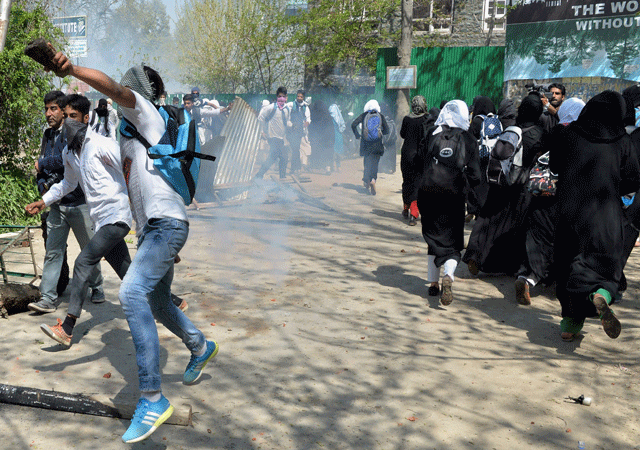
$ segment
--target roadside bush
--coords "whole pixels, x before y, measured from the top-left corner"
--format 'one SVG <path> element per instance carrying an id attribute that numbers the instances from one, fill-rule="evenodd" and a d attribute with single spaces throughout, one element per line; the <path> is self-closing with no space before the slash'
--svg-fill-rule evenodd
<path id="1" fill-rule="evenodd" d="M 5 225 L 35 225 L 40 224 L 39 215 L 33 216 L 26 213 L 25 208 L 27 204 L 38 200 L 40 197 L 35 184 L 35 178 L 16 169 L 10 169 L 0 165 L 0 198 L 0 224 Z"/>

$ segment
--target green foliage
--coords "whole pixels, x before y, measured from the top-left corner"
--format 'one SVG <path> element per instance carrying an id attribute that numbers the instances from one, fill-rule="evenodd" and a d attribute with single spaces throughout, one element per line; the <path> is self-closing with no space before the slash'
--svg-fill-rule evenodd
<path id="1" fill-rule="evenodd" d="M 23 51 L 28 42 L 38 37 L 48 39 L 56 45 L 59 32 L 52 26 L 41 3 L 26 2 L 25 0 L 15 0 L 11 11 L 5 48 L 0 54 L 0 131 L 0 163 L 11 169 L 15 168 L 24 172 L 31 170 L 35 155 L 39 149 L 44 124 L 43 103 L 43 96 L 53 88 L 51 75 L 45 74 L 38 64 L 24 55 Z"/>
<path id="2" fill-rule="evenodd" d="M 309 9 L 289 19 L 289 24 L 295 30 L 291 38 L 287 43 L 290 47 L 304 49 L 306 67 L 311 68 L 316 78 L 321 80 L 329 85 L 328 76 L 332 74 L 340 74 L 349 79 L 361 73 L 369 75 L 375 71 L 378 47 L 394 45 L 399 39 L 399 29 L 395 30 L 389 25 L 394 12 L 400 9 L 400 0 L 316 0 L 309 3 Z"/>
<path id="3" fill-rule="evenodd" d="M 22 171 L 15 169 L 10 169 L 0 166 L 0 184 L 2 188 L 0 191 L 0 204 L 2 204 L 2 208 L 0 208 L 0 224 L 7 225 L 31 225 L 39 223 L 38 216 L 32 216 L 27 214 L 25 210 L 25 206 L 30 203 L 38 200 L 40 197 L 37 190 L 34 177 L 30 175 L 25 175 Z"/>
<path id="4" fill-rule="evenodd" d="M 176 41 L 178 45 L 179 64 L 182 70 L 184 82 L 199 86 L 204 90 L 213 92 L 258 93 L 272 93 L 275 85 L 297 86 L 302 78 L 302 65 L 295 52 L 283 45 L 290 31 L 283 23 L 285 0 L 187 0 L 182 8 L 176 28 Z"/>
<path id="5" fill-rule="evenodd" d="M 106 65 L 103 69 L 117 78 L 118 72 L 124 73 L 129 67 L 143 62 L 159 70 L 162 75 L 166 74 L 165 66 L 171 66 L 168 55 L 172 54 L 173 46 L 170 30 L 170 24 L 164 3 L 160 0 L 121 0 L 109 9 L 110 14 L 104 24 L 105 34 L 99 45 L 98 53 Z M 169 63 L 164 66 L 162 62 Z"/>

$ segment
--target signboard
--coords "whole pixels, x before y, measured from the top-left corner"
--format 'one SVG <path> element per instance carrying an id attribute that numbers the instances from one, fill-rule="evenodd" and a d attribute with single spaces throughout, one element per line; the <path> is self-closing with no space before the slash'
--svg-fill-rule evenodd
<path id="1" fill-rule="evenodd" d="M 417 73 L 417 66 L 413 65 L 408 66 L 387 66 L 387 80 L 386 89 L 416 89 Z"/>
<path id="2" fill-rule="evenodd" d="M 308 0 L 290 0 L 287 4 L 285 10 L 285 15 L 290 16 L 298 15 L 302 11 L 308 11 Z"/>
<path id="3" fill-rule="evenodd" d="M 87 16 L 69 16 L 67 17 L 63 17 L 53 18 L 53 22 L 54 26 L 59 27 L 69 42 L 69 46 L 67 50 L 69 57 L 87 57 L 87 29 L 86 25 L 87 21 Z"/>
<path id="4" fill-rule="evenodd" d="M 591 77 L 598 76 L 640 81 L 640 2 L 636 0 L 545 0 L 526 0 L 507 15 L 504 80 L 557 78 L 564 77 Z"/>

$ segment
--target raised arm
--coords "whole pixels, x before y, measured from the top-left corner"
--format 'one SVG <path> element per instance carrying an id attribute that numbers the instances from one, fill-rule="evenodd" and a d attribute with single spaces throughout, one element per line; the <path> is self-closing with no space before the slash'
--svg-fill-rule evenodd
<path id="1" fill-rule="evenodd" d="M 75 65 L 61 52 L 57 52 L 53 60 L 56 67 L 55 72 L 59 77 L 72 76 L 86 83 L 103 94 L 113 99 L 114 102 L 124 107 L 131 108 L 135 107 L 136 103 L 135 96 L 129 88 L 121 85 L 102 72 L 98 70 Z"/>

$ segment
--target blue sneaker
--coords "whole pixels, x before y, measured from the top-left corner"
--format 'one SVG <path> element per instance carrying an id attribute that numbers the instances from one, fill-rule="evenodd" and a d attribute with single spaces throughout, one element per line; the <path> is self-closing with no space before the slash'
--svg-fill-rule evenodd
<path id="1" fill-rule="evenodd" d="M 198 357 L 192 354 L 183 377 L 183 383 L 188 385 L 196 382 L 202 374 L 202 371 L 208 362 L 218 354 L 219 347 L 215 341 L 206 341 L 207 348 L 205 352 L 202 356 Z"/>
<path id="2" fill-rule="evenodd" d="M 122 437 L 123 442 L 128 443 L 133 443 L 141 441 L 148 437 L 163 423 L 173 414 L 174 408 L 169 402 L 167 398 L 162 395 L 161 399 L 157 402 L 151 402 L 144 398 L 139 399 L 137 406 L 130 425 L 128 429 Z"/>

